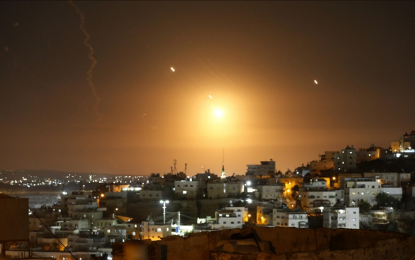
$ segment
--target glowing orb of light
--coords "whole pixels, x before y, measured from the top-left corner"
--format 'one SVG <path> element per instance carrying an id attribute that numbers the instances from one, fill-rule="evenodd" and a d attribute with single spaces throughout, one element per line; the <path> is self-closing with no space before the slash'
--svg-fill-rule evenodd
<path id="1" fill-rule="evenodd" d="M 175 72 L 175 69 L 172 67 L 170 68 L 172 72 Z"/>
<path id="2" fill-rule="evenodd" d="M 214 113 L 216 117 L 222 117 L 223 113 L 222 110 L 218 109 L 215 109 Z"/>

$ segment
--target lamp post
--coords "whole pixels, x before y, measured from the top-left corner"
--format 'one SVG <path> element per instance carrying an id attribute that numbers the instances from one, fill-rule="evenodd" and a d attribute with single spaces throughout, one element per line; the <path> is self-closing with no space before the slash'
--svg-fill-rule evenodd
<path id="1" fill-rule="evenodd" d="M 163 224 L 165 224 L 165 214 L 166 204 L 170 203 L 169 202 L 168 200 L 160 200 L 160 203 L 164 204 L 163 205 L 162 209 L 163 207 Z"/>
<path id="2" fill-rule="evenodd" d="M 115 212 L 118 211 L 118 208 L 115 208 L 113 212 L 113 218 L 115 218 Z"/>

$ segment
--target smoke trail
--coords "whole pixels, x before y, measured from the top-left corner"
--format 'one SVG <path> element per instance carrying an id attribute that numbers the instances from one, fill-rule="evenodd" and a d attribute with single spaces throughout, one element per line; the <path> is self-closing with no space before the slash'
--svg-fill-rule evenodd
<path id="1" fill-rule="evenodd" d="M 97 92 L 94 84 L 92 80 L 92 73 L 97 63 L 97 61 L 94 57 L 93 55 L 94 51 L 92 46 L 89 44 L 90 36 L 86 30 L 85 27 L 85 17 L 80 8 L 76 6 L 72 0 L 68 0 L 68 2 L 76 11 L 80 18 L 80 24 L 79 28 L 83 33 L 85 37 L 83 44 L 89 49 L 88 58 L 91 62 L 91 66 L 89 68 L 87 72 L 87 79 L 86 79 L 93 95 L 95 99 L 95 104 L 93 108 L 94 111 L 98 117 L 98 121 L 102 119 L 102 115 L 99 112 L 99 106 L 101 98 L 99 96 Z"/>

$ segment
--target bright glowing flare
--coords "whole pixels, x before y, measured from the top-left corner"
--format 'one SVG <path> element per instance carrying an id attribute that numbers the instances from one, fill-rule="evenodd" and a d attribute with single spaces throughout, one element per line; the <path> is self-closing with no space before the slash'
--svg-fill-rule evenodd
<path id="1" fill-rule="evenodd" d="M 318 84 L 318 81 L 316 80 L 313 81 L 315 82 L 313 83 Z"/>
<path id="2" fill-rule="evenodd" d="M 171 71 L 174 72 L 175 72 L 175 70 L 172 66 L 171 68 Z"/>
<path id="3" fill-rule="evenodd" d="M 222 110 L 218 109 L 214 109 L 216 110 L 214 112 L 216 117 L 222 117 L 223 113 Z"/>

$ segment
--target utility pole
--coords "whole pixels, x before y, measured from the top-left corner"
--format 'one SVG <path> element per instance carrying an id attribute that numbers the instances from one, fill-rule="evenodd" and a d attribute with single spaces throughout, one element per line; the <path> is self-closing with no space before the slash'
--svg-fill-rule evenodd
<path id="1" fill-rule="evenodd" d="M 168 205 L 169 201 L 167 200 L 160 200 L 160 203 L 164 204 L 163 205 L 162 209 L 163 207 L 163 224 L 165 224 L 165 213 L 166 215 L 165 211 L 166 207 L 166 202 Z"/>

